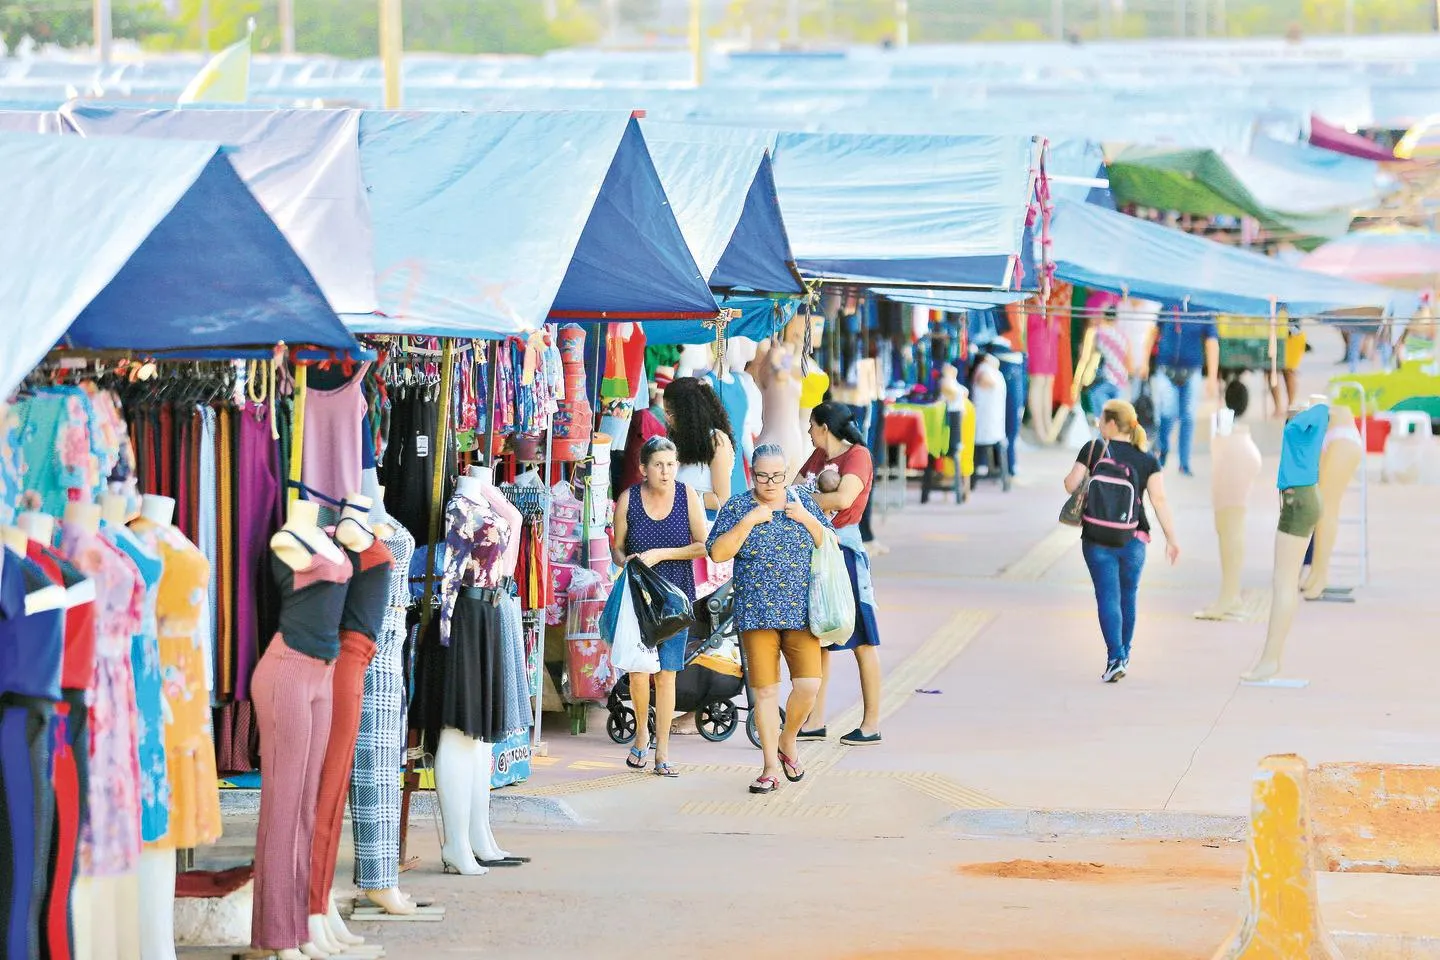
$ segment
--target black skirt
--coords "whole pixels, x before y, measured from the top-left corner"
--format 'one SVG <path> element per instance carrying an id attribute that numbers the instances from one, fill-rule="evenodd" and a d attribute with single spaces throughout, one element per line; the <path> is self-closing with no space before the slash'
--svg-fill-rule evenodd
<path id="1" fill-rule="evenodd" d="M 501 617 L 492 591 L 474 588 L 462 588 L 456 600 L 451 622 L 449 646 L 439 645 L 439 617 L 432 619 L 421 648 L 417 670 L 417 699 L 411 725 L 421 729 L 425 751 L 435 753 L 441 730 L 450 726 L 475 739 L 493 743 L 505 737 L 504 639 Z"/>

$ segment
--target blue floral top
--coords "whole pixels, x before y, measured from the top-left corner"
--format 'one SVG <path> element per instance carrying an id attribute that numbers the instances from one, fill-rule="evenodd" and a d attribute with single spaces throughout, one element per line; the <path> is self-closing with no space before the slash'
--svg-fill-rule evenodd
<path id="1" fill-rule="evenodd" d="M 762 629 L 791 630 L 809 629 L 808 602 L 811 560 L 815 541 L 802 524 L 786 516 L 778 509 L 770 521 L 757 525 L 750 533 L 734 559 L 733 587 L 737 628 L 741 631 Z M 708 551 L 717 538 L 733 529 L 758 503 L 752 491 L 746 491 L 730 498 L 721 508 L 707 540 Z M 803 505 L 829 529 L 834 528 L 808 491 L 793 486 Z"/>

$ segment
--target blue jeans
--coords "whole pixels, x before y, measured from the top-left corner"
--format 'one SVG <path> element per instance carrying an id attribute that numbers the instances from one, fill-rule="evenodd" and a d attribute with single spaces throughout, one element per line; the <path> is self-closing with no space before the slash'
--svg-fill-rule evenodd
<path id="1" fill-rule="evenodd" d="M 1178 456 L 1181 469 L 1186 472 L 1191 471 L 1191 454 L 1195 423 L 1195 410 L 1203 374 L 1201 368 L 1193 368 L 1184 384 L 1178 387 L 1163 373 L 1157 373 L 1152 379 L 1152 392 L 1155 399 L 1158 427 L 1155 443 L 1155 452 L 1162 465 L 1166 464 L 1171 448 L 1171 441 L 1177 420 L 1179 425 Z"/>
<path id="2" fill-rule="evenodd" d="M 1123 395 L 1121 389 L 1109 380 L 1097 379 L 1089 389 L 1088 397 L 1092 408 L 1091 412 L 1097 418 L 1101 415 L 1104 405 L 1110 400 L 1119 398 Z"/>
<path id="3" fill-rule="evenodd" d="M 1082 551 L 1093 582 L 1099 622 L 1107 649 L 1107 660 L 1128 660 L 1135 628 L 1138 588 L 1146 556 L 1146 543 L 1135 537 L 1125 547 L 1110 547 L 1082 541 Z"/>

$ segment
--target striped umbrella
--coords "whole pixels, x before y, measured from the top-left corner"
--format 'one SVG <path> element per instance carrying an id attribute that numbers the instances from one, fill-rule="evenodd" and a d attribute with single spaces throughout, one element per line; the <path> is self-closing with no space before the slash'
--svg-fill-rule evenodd
<path id="1" fill-rule="evenodd" d="M 1428 289 L 1440 286 L 1440 233 L 1400 228 L 1378 228 L 1352 233 L 1325 244 L 1301 259 L 1299 265 L 1307 269 L 1352 280 L 1379 283 L 1411 289 Z"/>

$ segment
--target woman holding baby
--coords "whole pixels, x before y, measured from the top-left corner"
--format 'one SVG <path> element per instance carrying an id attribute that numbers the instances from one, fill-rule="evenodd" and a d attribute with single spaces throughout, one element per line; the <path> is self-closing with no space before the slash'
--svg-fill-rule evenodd
<path id="1" fill-rule="evenodd" d="M 870 565 L 859 528 L 871 491 L 874 475 L 873 459 L 847 405 L 826 401 L 812 411 L 808 433 L 815 450 L 796 475 L 796 484 L 813 487 L 815 502 L 830 516 L 845 559 L 856 601 L 856 628 L 846 643 L 822 650 L 822 680 L 808 724 L 802 725 L 798 737 L 803 740 L 826 740 L 825 703 L 832 650 L 853 650 L 858 664 L 864 710 L 861 726 L 839 738 L 844 745 L 872 745 L 882 742 L 878 726 L 882 676 L 878 653 L 879 637 Z"/>

